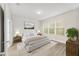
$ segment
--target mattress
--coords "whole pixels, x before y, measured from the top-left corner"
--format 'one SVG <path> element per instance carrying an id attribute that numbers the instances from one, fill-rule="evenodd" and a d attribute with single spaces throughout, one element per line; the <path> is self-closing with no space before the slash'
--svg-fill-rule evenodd
<path id="1" fill-rule="evenodd" d="M 24 43 L 24 48 L 28 51 L 26 52 L 30 52 L 44 45 L 49 43 L 50 41 L 47 37 L 43 36 L 39 37 L 34 37 L 26 39 Z"/>

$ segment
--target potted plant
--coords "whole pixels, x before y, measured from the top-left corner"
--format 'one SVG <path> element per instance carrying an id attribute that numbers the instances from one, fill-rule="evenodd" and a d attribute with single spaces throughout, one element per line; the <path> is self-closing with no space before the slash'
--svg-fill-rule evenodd
<path id="1" fill-rule="evenodd" d="M 75 28 L 71 28 L 67 29 L 67 33 L 66 31 L 67 36 L 70 40 L 74 41 L 78 39 L 78 30 Z"/>

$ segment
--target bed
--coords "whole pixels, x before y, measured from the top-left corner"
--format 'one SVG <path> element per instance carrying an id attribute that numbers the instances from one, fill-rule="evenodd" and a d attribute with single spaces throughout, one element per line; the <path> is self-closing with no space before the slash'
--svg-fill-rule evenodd
<path id="1" fill-rule="evenodd" d="M 27 32 L 24 32 L 25 34 L 23 35 L 22 43 L 23 43 L 23 47 L 24 47 L 24 49 L 26 49 L 27 52 L 30 52 L 47 44 L 50 43 L 50 40 L 47 38 L 47 36 L 44 36 L 44 35 L 35 35 L 35 34 L 33 35 L 34 32 L 32 31 L 30 33 L 28 30 Z M 30 34 L 31 34 L 31 36 L 30 35 L 27 35 L 28 34 L 27 32 L 29 32 Z M 27 33 L 27 34 L 26 33 Z"/>

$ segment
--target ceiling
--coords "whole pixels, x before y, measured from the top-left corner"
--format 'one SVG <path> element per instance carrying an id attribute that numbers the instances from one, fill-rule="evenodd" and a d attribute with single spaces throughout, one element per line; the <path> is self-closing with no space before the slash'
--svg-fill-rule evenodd
<path id="1" fill-rule="evenodd" d="M 9 5 L 11 12 L 13 15 L 14 16 L 18 17 L 18 16 L 27 18 L 28 19 L 37 20 L 41 20 L 51 16 L 56 16 L 57 15 L 68 11 L 79 7 L 79 4 L 75 3 L 19 3 L 21 4 L 17 3 L 13 4 L 14 3 L 10 4 Z M 37 13 L 38 13 L 38 14 L 37 15 Z"/>

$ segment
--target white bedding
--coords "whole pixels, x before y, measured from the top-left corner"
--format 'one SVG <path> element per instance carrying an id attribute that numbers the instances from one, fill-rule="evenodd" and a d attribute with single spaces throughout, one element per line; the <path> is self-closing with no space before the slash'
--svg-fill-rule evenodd
<path id="1" fill-rule="evenodd" d="M 22 40 L 24 48 L 28 51 L 26 52 L 29 52 L 42 46 L 50 42 L 50 41 L 46 36 L 42 35 L 41 36 L 36 34 L 37 33 L 33 30 L 25 30 L 23 34 L 23 39 Z"/>
<path id="2" fill-rule="evenodd" d="M 27 39 L 23 42 L 24 46 L 24 47 L 27 51 L 28 52 L 29 52 L 42 46 L 50 42 L 48 38 L 44 36 L 34 36 L 36 37 L 32 37 L 26 38 Z"/>

